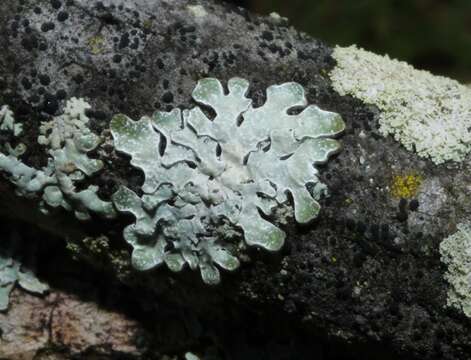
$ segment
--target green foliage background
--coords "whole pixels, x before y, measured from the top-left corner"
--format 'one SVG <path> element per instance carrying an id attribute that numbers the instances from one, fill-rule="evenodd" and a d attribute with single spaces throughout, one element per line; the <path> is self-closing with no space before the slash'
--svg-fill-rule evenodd
<path id="1" fill-rule="evenodd" d="M 435 73 L 451 76 L 465 82 L 471 82 L 471 0 L 248 0 L 248 7 L 259 13 L 266 14 L 275 11 L 289 19 L 290 24 L 332 44 L 346 45 L 357 44 L 369 50 L 382 54 L 387 53 L 393 57 L 408 61 L 419 68 L 430 70 Z"/>

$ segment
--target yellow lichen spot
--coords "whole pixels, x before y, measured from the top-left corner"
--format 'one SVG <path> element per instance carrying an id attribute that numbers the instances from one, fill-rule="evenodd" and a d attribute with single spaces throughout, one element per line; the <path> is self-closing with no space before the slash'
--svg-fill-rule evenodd
<path id="1" fill-rule="evenodd" d="M 152 28 L 153 22 L 151 19 L 147 19 L 143 21 L 143 27 L 148 30 Z"/>
<path id="2" fill-rule="evenodd" d="M 423 179 L 420 175 L 413 173 L 402 175 L 394 175 L 391 186 L 391 195 L 396 198 L 403 198 L 407 199 L 414 198 L 418 191 Z"/>
<path id="3" fill-rule="evenodd" d="M 97 35 L 88 39 L 87 43 L 92 54 L 96 55 L 102 52 L 104 47 L 105 40 L 103 36 L 99 35 Z"/>

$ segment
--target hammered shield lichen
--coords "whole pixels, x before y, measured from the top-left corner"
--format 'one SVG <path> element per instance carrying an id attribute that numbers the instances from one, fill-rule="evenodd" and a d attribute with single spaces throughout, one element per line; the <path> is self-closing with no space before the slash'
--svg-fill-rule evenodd
<path id="1" fill-rule="evenodd" d="M 339 143 L 331 138 L 344 130 L 344 123 L 338 114 L 324 111 L 312 105 L 297 114 L 291 114 L 288 110 L 304 108 L 307 104 L 302 85 L 290 83 L 268 87 L 265 105 L 254 109 L 250 99 L 245 98 L 249 85 L 246 80 L 238 78 L 229 79 L 227 96 L 218 79 L 207 78 L 198 82 L 192 97 L 200 104 L 213 109 L 216 116 L 211 120 L 200 107 L 182 111 L 158 112 L 153 116 L 134 121 L 123 115 L 113 117 L 111 128 L 116 149 L 131 156 L 131 164 L 145 172 L 142 198 L 124 186 L 112 198 L 118 210 L 132 213 L 137 221 L 125 229 L 124 237 L 133 247 L 133 263 L 138 269 L 145 270 L 166 263 L 171 270 L 178 271 L 187 263 L 192 269 L 199 268 L 205 283 L 219 283 L 220 275 L 214 263 L 227 270 L 233 270 L 239 266 L 238 253 L 245 245 L 256 246 L 272 251 L 279 250 L 285 241 L 285 233 L 273 223 L 275 209 L 290 202 L 288 194 L 292 197 L 296 222 L 308 223 L 318 215 L 320 207 L 308 185 L 319 185 L 315 164 L 327 162 L 328 156 L 339 150 Z"/>

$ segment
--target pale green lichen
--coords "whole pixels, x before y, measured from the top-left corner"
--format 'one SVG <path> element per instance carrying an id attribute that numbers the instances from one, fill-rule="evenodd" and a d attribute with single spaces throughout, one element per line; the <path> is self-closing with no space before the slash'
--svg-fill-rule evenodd
<path id="1" fill-rule="evenodd" d="M 98 188 L 93 185 L 82 191 L 77 191 L 75 183 L 101 170 L 103 166 L 102 161 L 90 158 L 87 154 L 98 146 L 100 142 L 99 137 L 91 132 L 88 126 L 89 119 L 86 115 L 86 111 L 91 106 L 82 99 L 71 98 L 67 103 L 63 114 L 41 124 L 38 142 L 46 148 L 49 155 L 48 165 L 39 170 L 26 165 L 18 157 L 18 152 L 14 153 L 10 151 L 6 154 L 0 152 L 0 170 L 6 173 L 11 182 L 15 184 L 17 194 L 28 197 L 41 197 L 42 201 L 40 205 L 42 211 L 48 213 L 48 207 L 56 208 L 61 207 L 74 212 L 78 219 L 85 220 L 90 219 L 90 212 L 94 212 L 104 217 L 110 218 L 116 215 L 113 205 L 109 202 L 102 201 L 97 194 Z"/>
<path id="2" fill-rule="evenodd" d="M 23 125 L 15 121 L 13 112 L 5 105 L 0 108 L 0 131 L 9 133 L 13 138 L 19 137 L 23 131 Z M 0 145 L 0 150 L 5 152 L 16 157 L 23 155 L 26 150 L 26 146 L 20 142 L 16 147 L 12 147 L 10 143 L 6 141 L 6 143 Z"/>
<path id="3" fill-rule="evenodd" d="M 219 80 L 209 78 L 200 80 L 192 95 L 198 103 L 212 108 L 217 116 L 210 120 L 199 107 L 183 111 L 160 112 L 135 122 L 123 115 L 117 115 L 112 120 L 111 129 L 116 149 L 131 156 L 131 164 L 145 172 L 142 198 L 123 186 L 112 198 L 118 210 L 132 213 L 137 221 L 125 229 L 124 238 L 134 247 L 132 259 L 135 268 L 146 270 L 164 263 L 173 271 L 180 271 L 186 263 L 193 269 L 199 268 L 204 282 L 212 284 L 220 282 L 220 274 L 214 263 L 226 270 L 234 270 L 239 266 L 238 253 L 246 244 L 274 251 L 279 250 L 284 243 L 285 233 L 265 217 L 273 217 L 276 209 L 288 203 L 287 192 L 291 195 L 294 205 L 294 217 L 300 223 L 306 223 L 317 217 L 320 207 L 316 200 L 325 188 L 315 185 L 316 192 L 310 193 L 306 184 L 320 185 L 315 164 L 324 163 L 331 154 L 339 150 L 339 143 L 331 138 L 344 130 L 344 124 L 340 116 L 311 105 L 296 115 L 289 114 L 288 110 L 306 106 L 304 91 L 300 84 L 290 83 L 268 87 L 266 104 L 258 108 L 253 108 L 250 99 L 245 97 L 249 85 L 246 80 L 235 78 L 229 80 L 227 96 Z M 221 236 L 220 227 L 225 227 L 225 236 Z"/>
<path id="4" fill-rule="evenodd" d="M 447 265 L 447 270 L 445 277 L 450 286 L 448 291 L 447 304 L 449 306 L 463 311 L 466 316 L 471 318 L 471 224 L 467 223 L 458 224 L 458 230 L 452 235 L 441 242 L 440 246 L 441 260 Z"/>
<path id="5" fill-rule="evenodd" d="M 274 23 L 279 24 L 288 22 L 288 18 L 286 17 L 281 16 L 279 13 L 275 12 L 271 12 L 269 15 L 269 17 Z"/>
<path id="6" fill-rule="evenodd" d="M 186 354 L 185 352 L 184 358 L 185 356 L 185 360 L 201 360 L 200 357 L 199 357 L 191 352 L 187 352 Z"/>
<path id="7" fill-rule="evenodd" d="M 471 150 L 471 89 L 453 80 L 439 76 L 435 76 L 426 71 L 417 70 L 406 63 L 382 56 L 352 46 L 347 48 L 337 47 L 333 50 L 333 58 L 338 62 L 330 74 L 334 89 L 341 95 L 351 95 L 369 104 L 376 105 L 381 111 L 379 120 L 381 133 L 385 136 L 391 135 L 409 150 L 415 150 L 420 156 L 430 158 L 436 165 L 447 161 L 462 161 Z"/>
<path id="8" fill-rule="evenodd" d="M 31 269 L 22 264 L 22 262 L 16 255 L 17 249 L 21 248 L 22 240 L 16 229 L 13 229 L 8 236 L 4 235 L 1 242 L 0 255 L 0 311 L 4 311 L 8 309 L 10 293 L 11 293 L 17 283 L 22 288 L 30 292 L 37 294 L 43 294 L 49 289 L 48 285 L 38 279 Z M 29 258 L 34 259 L 34 252 L 30 252 Z"/>
<path id="9" fill-rule="evenodd" d="M 9 107 L 5 105 L 0 108 L 0 130 L 3 131 L 8 131 L 12 133 L 15 137 L 20 135 L 23 131 L 23 127 L 21 123 L 16 123 L 14 117 L 13 113 L 9 108 Z"/>
<path id="10" fill-rule="evenodd" d="M 24 268 L 19 261 L 15 259 L 9 254 L 0 252 L 0 311 L 4 311 L 8 309 L 9 299 L 10 294 L 16 283 L 24 289 L 32 293 L 43 294 L 49 289 L 48 285 L 40 281 L 31 270 Z"/>

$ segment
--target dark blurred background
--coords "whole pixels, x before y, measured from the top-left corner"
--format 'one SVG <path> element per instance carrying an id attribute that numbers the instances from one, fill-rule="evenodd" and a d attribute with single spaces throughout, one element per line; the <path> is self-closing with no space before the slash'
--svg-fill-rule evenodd
<path id="1" fill-rule="evenodd" d="M 355 44 L 380 54 L 388 53 L 392 57 L 407 61 L 420 69 L 426 69 L 438 74 L 447 75 L 463 82 L 471 82 L 471 0 L 226 0 L 261 14 L 276 12 L 289 19 L 291 25 L 331 44 L 347 45 Z"/>

